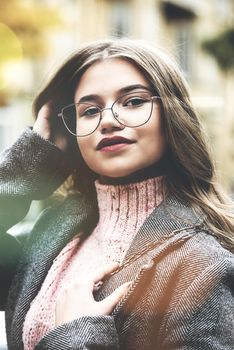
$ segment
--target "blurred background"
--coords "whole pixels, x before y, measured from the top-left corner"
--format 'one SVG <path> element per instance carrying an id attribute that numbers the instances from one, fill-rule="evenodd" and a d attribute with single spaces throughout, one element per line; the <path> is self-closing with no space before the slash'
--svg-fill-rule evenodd
<path id="1" fill-rule="evenodd" d="M 31 108 L 32 100 L 43 84 L 65 58 L 83 43 L 103 38 L 118 37 L 126 37 L 143 39 L 154 45 L 162 48 L 173 55 L 181 67 L 190 86 L 192 99 L 199 113 L 210 140 L 211 150 L 217 166 L 220 181 L 229 193 L 234 193 L 234 28 L 234 0 L 67 0 L 0 0 L 0 151 L 10 145 L 25 127 L 33 123 Z M 40 209 L 40 203 L 34 203 L 23 225 L 29 225 Z M 5 349 L 4 328 L 3 323 L 0 319 L 0 349 Z"/>

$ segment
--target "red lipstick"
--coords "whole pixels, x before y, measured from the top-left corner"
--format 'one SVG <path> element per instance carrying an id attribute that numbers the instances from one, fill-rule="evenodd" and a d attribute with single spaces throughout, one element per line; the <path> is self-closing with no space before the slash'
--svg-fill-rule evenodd
<path id="1" fill-rule="evenodd" d="M 98 144 L 96 148 L 97 150 L 101 150 L 112 151 L 117 150 L 125 146 L 126 145 L 134 143 L 135 142 L 131 140 L 123 137 L 118 136 L 114 136 L 114 137 L 103 138 Z"/>

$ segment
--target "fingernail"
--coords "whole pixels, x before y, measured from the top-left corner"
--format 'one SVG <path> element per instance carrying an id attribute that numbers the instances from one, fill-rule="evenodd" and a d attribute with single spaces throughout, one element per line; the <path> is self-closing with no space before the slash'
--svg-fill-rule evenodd
<path id="1" fill-rule="evenodd" d="M 96 288 L 100 288 L 103 284 L 103 281 L 100 281 L 94 284 L 95 289 Z"/>

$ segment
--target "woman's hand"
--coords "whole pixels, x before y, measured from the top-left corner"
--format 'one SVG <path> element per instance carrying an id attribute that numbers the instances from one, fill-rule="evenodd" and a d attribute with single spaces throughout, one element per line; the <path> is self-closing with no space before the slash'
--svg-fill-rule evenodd
<path id="1" fill-rule="evenodd" d="M 54 108 L 53 103 L 54 102 L 50 101 L 40 108 L 37 118 L 34 125 L 33 130 L 37 133 L 43 138 L 52 142 L 59 148 L 63 151 L 66 151 L 68 146 L 68 142 L 67 137 L 60 132 L 58 126 L 54 125 L 53 120 L 54 121 L 57 116 L 55 116 L 53 112 Z"/>
<path id="2" fill-rule="evenodd" d="M 85 277 L 72 285 L 62 293 L 62 294 L 58 299 L 56 305 L 56 324 L 57 326 L 73 320 L 80 317 L 84 316 L 105 315 L 109 315 L 117 304 L 127 291 L 130 284 L 130 282 L 125 283 L 115 290 L 113 293 L 103 300 L 98 302 L 94 300 L 93 293 L 98 285 L 102 284 L 102 279 L 109 274 L 118 268 L 119 265 L 117 263 L 113 263 L 104 267 Z"/>

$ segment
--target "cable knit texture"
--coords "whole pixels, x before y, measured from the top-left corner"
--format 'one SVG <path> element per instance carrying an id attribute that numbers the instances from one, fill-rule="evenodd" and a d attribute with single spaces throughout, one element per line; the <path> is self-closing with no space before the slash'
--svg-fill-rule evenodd
<path id="1" fill-rule="evenodd" d="M 79 246 L 79 235 L 75 236 L 63 249 L 54 261 L 52 266 L 48 273 L 39 293 L 32 303 L 25 320 L 23 331 L 24 350 L 32 350 L 40 339 L 52 329 L 55 327 L 55 306 L 57 298 L 64 288 L 68 287 L 78 276 L 85 275 L 100 266 L 116 261 L 121 262 L 123 259 L 136 233 L 145 220 L 150 214 L 161 202 L 163 198 L 163 177 L 157 177 L 140 182 L 126 185 L 103 185 L 96 181 L 96 186 L 99 210 L 100 215 L 98 224 L 91 235 Z"/>

